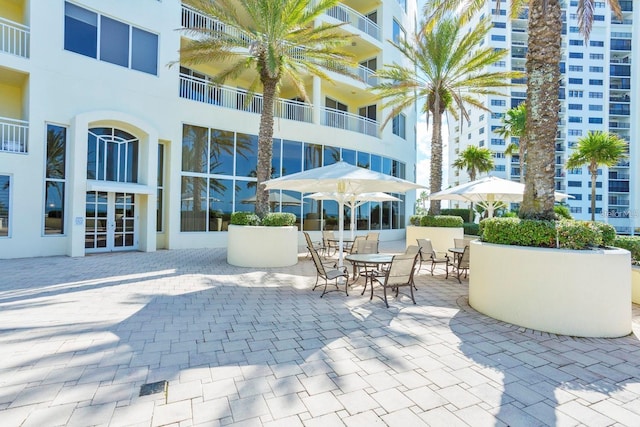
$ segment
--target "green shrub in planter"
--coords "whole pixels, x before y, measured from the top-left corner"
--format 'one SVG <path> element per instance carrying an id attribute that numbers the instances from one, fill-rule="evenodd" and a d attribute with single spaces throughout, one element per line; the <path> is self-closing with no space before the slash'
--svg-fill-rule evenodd
<path id="1" fill-rule="evenodd" d="M 433 227 L 463 227 L 463 222 L 462 218 L 458 216 L 436 215 L 437 216 L 426 215 L 421 218 L 420 226 Z"/>
<path id="2" fill-rule="evenodd" d="M 556 237 L 555 222 L 549 221 L 522 220 L 518 218 L 488 218 L 481 222 L 482 233 L 481 240 L 490 243 L 512 245 L 538 247 L 556 247 Z"/>
<path id="3" fill-rule="evenodd" d="M 560 248 L 580 250 L 592 247 L 597 247 L 602 245 L 602 235 L 597 227 L 592 226 L 592 224 L 584 221 L 579 221 L 561 220 L 556 223 L 556 227 L 559 246 Z"/>
<path id="4" fill-rule="evenodd" d="M 296 221 L 296 216 L 291 213 L 268 213 L 262 220 L 262 226 L 291 226 L 295 225 Z"/>
<path id="5" fill-rule="evenodd" d="M 640 236 L 617 236 L 614 240 L 611 245 L 612 246 L 628 250 L 631 252 L 631 257 L 636 263 L 640 261 Z"/>
<path id="6" fill-rule="evenodd" d="M 481 233 L 479 231 L 480 227 L 479 224 L 473 223 L 469 223 L 465 222 L 463 225 L 464 230 L 464 234 L 469 235 L 473 235 L 477 236 Z"/>
<path id="7" fill-rule="evenodd" d="M 555 205 L 554 207 L 554 211 L 559 219 L 573 219 L 571 215 L 569 207 L 564 205 Z"/>
<path id="8" fill-rule="evenodd" d="M 472 222 L 473 220 L 473 211 L 469 209 L 453 208 L 450 209 L 441 209 L 441 215 L 459 216 L 464 219 L 462 220 L 465 222 Z"/>
<path id="9" fill-rule="evenodd" d="M 415 226 L 420 226 L 422 215 L 413 215 L 409 217 L 409 224 Z"/>
<path id="10" fill-rule="evenodd" d="M 612 246 L 616 238 L 617 234 L 615 229 L 612 225 L 600 222 L 589 222 L 590 226 L 594 227 L 598 230 L 601 235 L 602 239 L 602 245 L 607 246 Z"/>
<path id="11" fill-rule="evenodd" d="M 252 212 L 240 211 L 231 213 L 230 223 L 233 225 L 252 225 L 250 226 L 260 225 L 260 218 Z"/>

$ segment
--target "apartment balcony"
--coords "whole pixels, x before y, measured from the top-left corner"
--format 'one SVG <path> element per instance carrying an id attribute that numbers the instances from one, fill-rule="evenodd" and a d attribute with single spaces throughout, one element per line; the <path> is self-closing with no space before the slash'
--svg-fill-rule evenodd
<path id="1" fill-rule="evenodd" d="M 346 23 L 354 27 L 363 33 L 368 35 L 376 40 L 381 41 L 381 30 L 377 24 L 367 17 L 343 4 L 339 4 L 329 9 L 326 13 L 329 16 L 338 20 L 338 21 Z"/>
<path id="2" fill-rule="evenodd" d="M 609 197 L 608 204 L 610 206 L 620 206 L 625 207 L 629 206 L 629 201 L 628 199 L 620 198 L 613 196 L 614 197 Z"/>
<path id="3" fill-rule="evenodd" d="M 246 90 L 220 85 L 214 85 L 209 79 L 180 74 L 179 95 L 182 98 L 230 109 L 257 114 L 261 114 L 263 107 L 263 96 L 255 93 L 252 98 Z M 371 119 L 346 112 L 329 108 L 322 107 L 321 125 L 352 131 L 375 137 L 379 136 L 379 123 Z M 308 123 L 313 123 L 313 105 L 293 100 L 278 98 L 275 103 L 274 110 L 274 117 Z"/>
<path id="4" fill-rule="evenodd" d="M 609 124 L 609 128 L 624 129 L 630 129 L 630 123 L 629 123 L 610 121 Z"/>
<path id="5" fill-rule="evenodd" d="M 623 102 L 628 103 L 630 102 L 630 98 L 628 94 L 626 94 L 622 96 L 617 96 L 612 95 L 609 97 L 609 101 L 616 102 Z"/>
<path id="6" fill-rule="evenodd" d="M 181 73 L 179 91 L 180 97 L 216 106 L 259 114 L 263 111 L 263 98 L 261 94 L 256 94 L 249 98 L 248 91 L 236 88 L 225 86 L 212 84 L 210 80 L 187 75 Z M 274 116 L 280 118 L 310 123 L 312 122 L 312 108 L 310 104 L 292 100 L 278 98 L 274 107 Z"/>
<path id="7" fill-rule="evenodd" d="M 4 117 L 0 117 L 0 152 L 5 152 L 26 154 L 28 149 L 27 145 L 28 141 L 28 129 L 29 125 L 27 121 L 8 118 Z"/>
<path id="8" fill-rule="evenodd" d="M 0 17 L 0 52 L 3 52 L 25 58 L 29 58 L 30 52 L 30 29 L 26 26 L 9 20 L 4 18 Z"/>
<path id="9" fill-rule="evenodd" d="M 377 121 L 365 117 L 335 109 L 325 107 L 321 107 L 321 125 L 352 131 L 375 137 L 379 137 L 379 125 Z"/>
<path id="10" fill-rule="evenodd" d="M 226 26 L 217 21 L 186 5 L 182 5 L 182 24 L 184 28 L 189 27 L 204 28 L 221 35 L 230 36 L 242 41 L 244 45 L 248 48 L 251 42 L 251 40 L 236 30 Z M 362 65 L 348 68 L 339 68 L 330 64 L 324 64 L 324 66 L 337 72 L 345 72 L 351 75 L 355 79 L 364 83 L 370 86 L 374 86 L 378 84 L 378 78 L 374 75 L 376 70 L 372 70 Z M 331 9 L 348 9 L 346 6 L 338 6 Z M 302 57 L 305 53 L 301 51 L 296 53 Z M 368 18 L 360 16 L 370 22 Z"/>
<path id="11" fill-rule="evenodd" d="M 610 104 L 609 107 L 609 114 L 612 115 L 626 116 L 630 116 L 630 105 L 628 104 Z"/>

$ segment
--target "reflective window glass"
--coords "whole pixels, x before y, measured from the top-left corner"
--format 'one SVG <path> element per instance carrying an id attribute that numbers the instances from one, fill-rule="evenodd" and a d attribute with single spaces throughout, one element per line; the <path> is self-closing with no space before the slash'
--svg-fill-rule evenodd
<path id="1" fill-rule="evenodd" d="M 370 155 L 369 153 L 362 152 L 358 152 L 357 157 L 357 166 L 364 168 L 370 169 L 371 164 Z"/>
<path id="2" fill-rule="evenodd" d="M 209 172 L 213 174 L 233 175 L 234 143 L 234 132 L 211 129 L 211 143 Z"/>
<path id="3" fill-rule="evenodd" d="M 282 175 L 286 175 L 296 173 L 302 171 L 302 143 L 288 140 L 283 140 L 282 145 Z"/>
<path id="4" fill-rule="evenodd" d="M 376 155 L 371 155 L 371 167 L 370 169 L 377 172 L 382 172 L 382 159 L 380 156 Z"/>
<path id="5" fill-rule="evenodd" d="M 44 228 L 44 235 L 59 234 L 63 234 L 64 230 L 64 209 L 66 150 L 66 128 L 60 126 L 48 125 L 46 146 L 47 152 L 45 180 Z"/>
<path id="6" fill-rule="evenodd" d="M 304 143 L 304 170 L 308 170 L 322 166 L 322 160 L 323 148 L 321 145 Z"/>
<path id="7" fill-rule="evenodd" d="M 324 151 L 324 166 L 330 165 L 335 163 L 340 160 L 340 149 L 337 147 L 325 146 Z"/>
<path id="8" fill-rule="evenodd" d="M 281 153 L 281 140 L 275 137 L 272 142 L 272 178 L 276 178 L 281 176 L 281 158 L 282 160 Z"/>
<path id="9" fill-rule="evenodd" d="M 158 35 L 133 27 L 132 30 L 131 68 L 137 70 L 155 75 L 157 74 L 158 52 Z"/>
<path id="10" fill-rule="evenodd" d="M 206 231 L 207 199 L 207 182 L 205 178 L 187 176 L 183 176 L 181 181 L 181 220 L 180 231 Z"/>
<path id="11" fill-rule="evenodd" d="M 236 176 L 253 177 L 257 177 L 258 138 L 256 135 L 252 135 L 237 133 L 236 136 Z"/>
<path id="12" fill-rule="evenodd" d="M 0 237 L 6 237 L 9 235 L 10 205 L 10 177 L 5 175 L 0 175 Z"/>
<path id="13" fill-rule="evenodd" d="M 70 51 L 94 58 L 97 58 L 97 14 L 69 3 L 65 3 L 65 20 L 64 49 Z"/>
<path id="14" fill-rule="evenodd" d="M 356 165 L 356 154 L 355 150 L 350 150 L 342 148 L 342 160 L 347 163 L 352 165 Z"/>
<path id="15" fill-rule="evenodd" d="M 123 23 L 101 15 L 100 42 L 100 60 L 125 67 L 129 67 L 129 25 Z"/>
<path id="16" fill-rule="evenodd" d="M 201 127 L 188 125 L 184 125 L 183 128 L 182 153 L 182 170 L 192 172 L 201 172 L 203 173 L 207 171 L 208 129 Z"/>

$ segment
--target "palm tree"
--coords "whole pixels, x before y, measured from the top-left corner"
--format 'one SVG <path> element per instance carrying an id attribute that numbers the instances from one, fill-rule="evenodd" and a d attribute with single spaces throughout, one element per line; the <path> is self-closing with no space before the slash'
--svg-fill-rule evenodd
<path id="1" fill-rule="evenodd" d="M 215 84 L 221 84 L 251 71 L 253 78 L 249 92 L 250 98 L 257 89 L 262 89 L 263 100 L 258 137 L 256 214 L 262 217 L 269 211 L 268 193 L 262 183 L 270 178 L 272 155 L 272 141 L 274 122 L 274 104 L 283 83 L 291 84 L 304 100 L 308 99 L 303 80 L 304 76 L 310 74 L 331 81 L 325 71 L 329 69 L 348 74 L 348 68 L 355 65 L 349 54 L 340 49 L 352 36 L 336 31 L 342 24 L 332 25 L 324 23 L 316 25 L 315 20 L 329 9 L 338 4 L 339 0 L 182 0 L 219 24 L 212 28 L 188 27 L 184 30 L 195 35 L 180 51 L 180 64 L 220 63 L 229 65 L 214 77 Z"/>
<path id="2" fill-rule="evenodd" d="M 460 153 L 457 159 L 453 162 L 452 166 L 459 170 L 466 169 L 470 181 L 475 181 L 476 179 L 477 173 L 482 173 L 491 171 L 494 167 L 494 162 L 491 151 L 487 148 L 470 145 Z"/>
<path id="3" fill-rule="evenodd" d="M 599 166 L 605 166 L 610 167 L 615 165 L 621 160 L 627 157 L 628 149 L 628 145 L 626 141 L 620 138 L 616 134 L 597 131 L 593 132 L 591 131 L 584 137 L 580 138 L 574 151 L 569 157 L 566 164 L 566 169 L 575 169 L 587 165 L 591 178 L 591 221 L 595 222 L 596 200 L 596 183 Z"/>
<path id="4" fill-rule="evenodd" d="M 512 156 L 517 153 L 519 157 L 520 177 L 520 182 L 524 182 L 524 172 L 526 153 L 526 136 L 525 132 L 526 114 L 526 103 L 522 103 L 515 107 L 511 108 L 506 112 L 506 116 L 501 119 L 503 126 L 495 131 L 498 134 L 504 138 L 513 137 L 518 137 L 518 144 L 512 142 L 506 147 L 504 153 L 508 156 Z"/>
<path id="5" fill-rule="evenodd" d="M 482 173 L 491 171 L 494 167 L 494 162 L 491 151 L 487 148 L 470 145 L 459 154 L 457 159 L 453 162 L 452 166 L 459 170 L 466 169 L 470 181 L 475 181 L 477 173 Z M 470 209 L 473 213 L 473 203 L 470 203 Z"/>
<path id="6" fill-rule="evenodd" d="M 553 219 L 555 215 L 553 210 L 555 186 L 553 165 L 559 108 L 558 96 L 560 77 L 559 65 L 561 60 L 561 33 L 562 27 L 561 0 L 512 0 L 510 15 L 514 18 L 528 3 L 528 51 L 526 64 L 527 78 L 527 94 L 526 107 L 528 112 L 526 121 L 527 159 L 527 173 L 525 177 L 525 192 L 519 215 L 524 218 L 541 219 Z M 437 25 L 441 16 L 450 11 L 460 10 L 462 19 L 467 20 L 477 12 L 486 2 L 482 0 L 427 0 L 424 11 L 432 25 Z M 577 9 L 580 31 L 588 40 L 594 19 L 595 0 L 579 0 Z M 607 0 L 615 15 L 621 17 L 621 10 L 618 0 Z M 496 9 L 500 8 L 500 1 L 496 0 Z"/>
<path id="7" fill-rule="evenodd" d="M 505 95 L 501 90 L 510 85 L 510 79 L 522 77 L 520 73 L 515 71 L 499 72 L 487 71 L 488 66 L 505 57 L 507 50 L 495 50 L 488 46 L 480 47 L 480 43 L 489 32 L 491 25 L 489 21 L 483 20 L 469 32 L 462 32 L 460 19 L 448 17 L 439 21 L 432 31 L 425 31 L 425 24 L 421 24 L 420 31 L 404 40 L 393 43 L 399 50 L 410 65 L 405 66 L 397 64 L 388 65 L 377 71 L 377 75 L 385 80 L 373 88 L 380 99 L 387 99 L 382 107 L 391 107 L 390 113 L 383 122 L 383 126 L 404 109 L 409 107 L 419 100 L 425 100 L 421 113 L 426 115 L 428 125 L 430 116 L 433 120 L 431 150 L 430 193 L 440 191 L 442 187 L 442 116 L 447 111 L 457 119 L 459 110 L 468 121 L 467 105 L 485 109 L 479 96 L 492 94 Z M 440 210 L 440 200 L 432 200 L 430 206 L 431 214 L 438 214 Z"/>

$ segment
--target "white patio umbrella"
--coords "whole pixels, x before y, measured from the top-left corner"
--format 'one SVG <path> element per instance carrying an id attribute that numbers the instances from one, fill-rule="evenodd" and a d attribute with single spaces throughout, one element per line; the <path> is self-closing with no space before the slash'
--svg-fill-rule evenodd
<path id="1" fill-rule="evenodd" d="M 281 189 L 302 192 L 323 192 L 336 193 L 339 209 L 339 266 L 343 266 L 343 241 L 344 226 L 343 221 L 344 211 L 343 206 L 350 199 L 350 195 L 377 191 L 403 193 L 412 189 L 425 188 L 422 185 L 381 173 L 362 168 L 340 161 L 334 164 L 305 171 L 265 181 L 266 189 Z"/>
<path id="2" fill-rule="evenodd" d="M 487 176 L 477 180 L 461 184 L 451 188 L 430 194 L 429 198 L 433 200 L 454 200 L 468 202 L 472 202 L 486 209 L 489 217 L 493 217 L 495 208 L 507 203 L 515 203 L 523 201 L 524 191 L 524 184 L 491 176 Z M 555 192 L 555 198 L 557 202 L 573 196 L 563 193 Z"/>
<path id="3" fill-rule="evenodd" d="M 350 208 L 351 213 L 350 220 L 350 237 L 353 241 L 355 230 L 355 217 L 354 213 L 356 208 L 368 202 L 375 201 L 401 201 L 401 199 L 382 192 L 372 192 L 370 193 L 353 194 L 346 197 L 345 201 L 345 205 Z M 337 200 L 341 197 L 338 193 L 318 192 L 304 197 L 316 200 Z"/>

